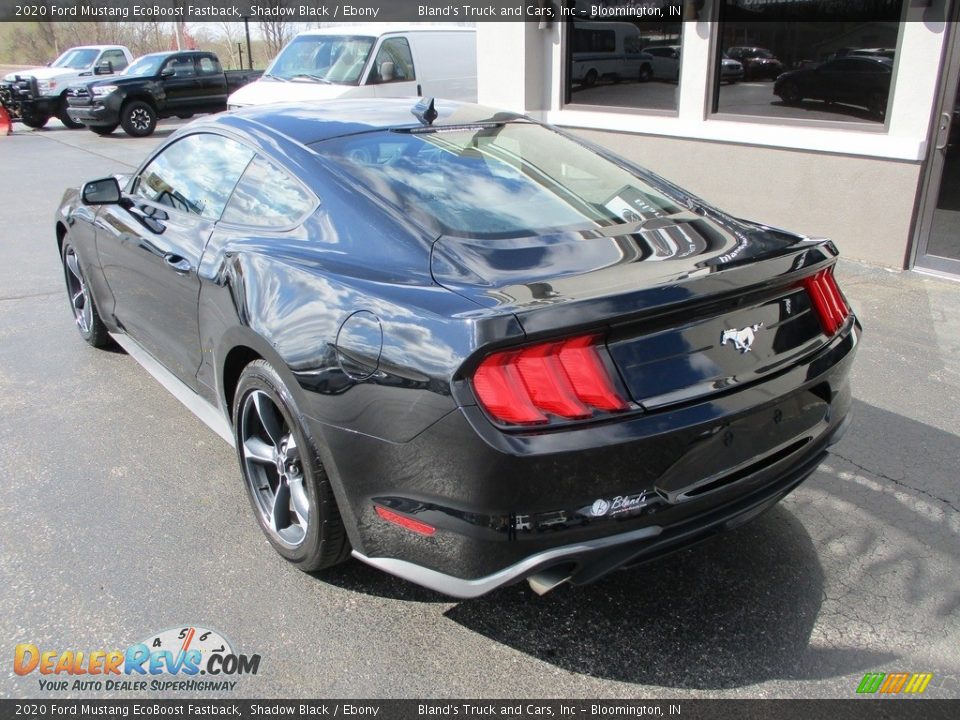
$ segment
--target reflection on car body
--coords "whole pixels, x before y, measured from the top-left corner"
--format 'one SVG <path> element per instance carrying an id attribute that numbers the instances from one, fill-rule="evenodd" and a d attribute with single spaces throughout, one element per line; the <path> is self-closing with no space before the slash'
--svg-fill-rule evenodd
<path id="1" fill-rule="evenodd" d="M 474 597 L 525 578 L 540 593 L 562 582 L 587 583 L 619 567 L 647 561 L 754 517 L 806 479 L 847 427 L 850 393 L 847 377 L 861 330 L 832 275 L 837 253 L 832 244 L 734 218 L 634 164 L 520 115 L 468 104 L 424 102 L 414 117 L 408 99 L 259 106 L 197 121 L 173 133 L 122 186 L 113 177 L 65 194 L 55 223 L 72 310 L 82 337 L 100 347 L 113 335 L 212 427 L 233 441 L 256 520 L 277 552 L 304 570 L 319 570 L 353 557 L 454 597 Z"/>

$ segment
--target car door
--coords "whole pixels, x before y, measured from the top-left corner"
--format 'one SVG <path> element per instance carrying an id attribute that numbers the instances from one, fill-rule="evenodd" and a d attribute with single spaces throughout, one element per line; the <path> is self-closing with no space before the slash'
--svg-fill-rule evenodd
<path id="1" fill-rule="evenodd" d="M 374 85 L 375 97 L 411 97 L 418 96 L 416 72 L 409 42 L 406 37 L 387 37 L 382 42 L 375 56 L 368 73 L 367 85 Z"/>
<path id="2" fill-rule="evenodd" d="M 168 109 L 175 112 L 181 110 L 185 112 L 190 112 L 201 93 L 201 83 L 193 56 L 187 55 L 174 55 L 167 60 L 161 69 L 161 75 Z"/>
<path id="3" fill-rule="evenodd" d="M 201 357 L 197 311 L 200 283 L 197 272 L 204 247 L 230 195 L 254 153 L 239 142 L 213 133 L 194 133 L 166 145 L 134 177 L 120 204 L 105 207 L 98 218 L 97 247 L 103 272 L 114 299 L 113 314 L 126 332 L 180 379 L 193 388 Z"/>
<path id="4" fill-rule="evenodd" d="M 221 66 L 217 58 L 211 55 L 202 55 L 197 57 L 197 69 L 200 82 L 200 97 L 196 109 L 214 112 L 225 109 L 228 92 L 225 76 Z"/>

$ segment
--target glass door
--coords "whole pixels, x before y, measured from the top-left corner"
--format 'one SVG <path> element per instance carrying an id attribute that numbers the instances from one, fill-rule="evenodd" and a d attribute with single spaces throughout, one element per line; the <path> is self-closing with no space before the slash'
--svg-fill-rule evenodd
<path id="1" fill-rule="evenodd" d="M 951 31 L 934 135 L 925 178 L 915 262 L 915 267 L 960 276 L 960 35 L 956 22 L 950 22 Z"/>

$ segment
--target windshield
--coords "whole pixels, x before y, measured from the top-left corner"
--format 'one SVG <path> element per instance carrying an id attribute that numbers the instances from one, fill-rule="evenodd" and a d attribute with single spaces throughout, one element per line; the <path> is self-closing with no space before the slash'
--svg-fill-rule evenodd
<path id="1" fill-rule="evenodd" d="M 312 36 L 298 36 L 286 46 L 267 71 L 266 76 L 288 80 L 307 81 L 341 84 L 358 84 L 374 42 L 372 37 L 334 35 Z"/>
<path id="2" fill-rule="evenodd" d="M 51 64 L 52 67 L 59 67 L 73 69 L 82 69 L 92 65 L 99 53 L 99 49 L 73 49 L 67 51 Z"/>
<path id="3" fill-rule="evenodd" d="M 152 76 L 156 74 L 163 62 L 168 56 L 162 54 L 160 55 L 146 55 L 136 60 L 121 73 L 123 76 Z"/>
<path id="4" fill-rule="evenodd" d="M 673 215 L 683 209 L 643 180 L 614 163 L 549 129 L 531 123 L 509 123 L 500 125 L 421 132 L 379 132 L 336 138 L 313 145 L 317 150 L 370 189 L 431 231 L 464 237 L 493 238 L 538 235 L 559 231 L 584 230 Z"/>

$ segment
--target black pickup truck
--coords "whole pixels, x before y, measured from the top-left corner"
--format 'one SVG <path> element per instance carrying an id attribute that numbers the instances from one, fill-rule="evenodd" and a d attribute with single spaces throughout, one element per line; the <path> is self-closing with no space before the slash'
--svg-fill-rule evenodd
<path id="1" fill-rule="evenodd" d="M 120 126 L 131 136 L 144 137 L 153 133 L 158 119 L 175 116 L 183 119 L 198 113 L 212 113 L 225 110 L 227 97 L 238 88 L 261 77 L 261 71 L 236 70 L 224 72 L 215 53 L 199 51 L 176 51 L 144 55 L 135 61 L 121 74 L 107 80 L 74 85 L 67 92 L 67 113 L 72 121 L 81 123 L 97 134 L 107 135 Z"/>

